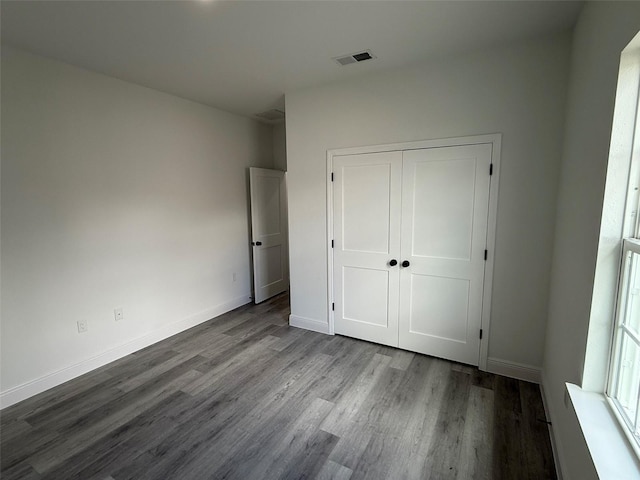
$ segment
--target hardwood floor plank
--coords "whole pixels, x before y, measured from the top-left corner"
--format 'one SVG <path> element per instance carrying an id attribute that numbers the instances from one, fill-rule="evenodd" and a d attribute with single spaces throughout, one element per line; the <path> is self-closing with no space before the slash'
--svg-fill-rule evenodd
<path id="1" fill-rule="evenodd" d="M 216 353 L 222 348 L 229 347 L 236 342 L 234 338 L 228 335 L 219 333 L 214 331 L 206 331 L 198 336 L 187 341 L 179 342 L 173 345 L 172 349 L 183 354 L 197 354 L 208 357 Z"/>
<path id="2" fill-rule="evenodd" d="M 113 378 L 109 374 L 105 372 L 104 367 L 83 375 L 73 380 L 64 383 L 55 388 L 49 390 L 23 401 L 2 410 L 0 414 L 3 426 L 13 421 L 25 419 L 27 416 L 34 415 L 45 409 L 49 408 L 55 404 L 67 402 L 70 398 L 74 397 L 95 386 L 103 384 Z"/>
<path id="3" fill-rule="evenodd" d="M 153 381 L 154 379 L 196 357 L 196 364 L 192 367 L 197 370 L 199 365 L 206 360 L 196 353 L 190 352 L 185 353 L 180 353 L 168 359 L 162 363 L 154 366 L 147 370 L 116 384 L 116 388 L 123 392 L 127 393 Z"/>
<path id="4" fill-rule="evenodd" d="M 111 378 L 109 381 L 88 390 L 66 402 L 56 403 L 52 408 L 43 410 L 36 415 L 27 417 L 26 421 L 35 427 L 46 429 L 51 429 L 60 430 L 65 428 L 69 425 L 76 423 L 79 416 L 86 414 L 104 405 L 108 405 L 115 401 L 123 395 L 122 391 L 116 388 L 118 382 L 116 378 Z"/>
<path id="5" fill-rule="evenodd" d="M 70 397 L 63 401 L 53 403 L 49 406 L 25 417 L 26 421 L 32 425 L 45 427 L 53 424 L 59 430 L 70 423 L 75 423 L 78 416 L 82 415 L 102 406 L 108 404 L 122 396 L 122 391 L 116 388 L 117 385 L 175 357 L 179 353 L 169 350 L 157 350 L 140 357 L 140 362 L 129 362 L 133 365 L 121 363 L 115 366 L 111 365 L 107 370 L 116 376 L 109 375 L 106 380 L 80 392 L 76 395 Z"/>
<path id="6" fill-rule="evenodd" d="M 271 335 L 277 337 L 279 340 L 272 345 L 271 348 L 277 351 L 282 351 L 286 348 L 298 341 L 304 334 L 304 330 L 289 326 L 285 326 L 273 332 Z"/>
<path id="7" fill-rule="evenodd" d="M 370 344 L 366 342 L 355 339 L 353 339 L 339 335 L 334 335 L 325 345 L 322 352 L 328 355 L 334 355 L 339 352 L 343 352 L 345 349 L 352 350 L 350 349 L 361 350 L 358 348 L 366 345 L 376 347 L 374 353 L 377 353 L 377 346 Z M 294 329 L 300 331 L 302 329 Z"/>
<path id="8" fill-rule="evenodd" d="M 119 361 L 114 362 L 114 365 L 106 369 L 106 372 L 120 380 L 131 378 L 170 359 L 178 354 L 178 352 L 160 343 L 155 348 L 144 353 L 138 352 L 134 354 L 136 361 L 123 362 Z"/>
<path id="9" fill-rule="evenodd" d="M 493 478 L 497 480 L 509 480 L 513 478 L 527 478 L 527 474 L 523 472 L 523 451 L 520 436 L 522 429 L 522 409 L 518 381 L 498 376 L 495 383 L 494 398 L 494 423 L 493 468 Z"/>
<path id="10" fill-rule="evenodd" d="M 136 480 L 140 478 L 144 472 L 149 469 L 149 465 L 153 465 L 154 457 L 146 451 L 138 455 L 125 464 L 122 463 L 115 468 L 111 475 L 114 480 Z"/>
<path id="11" fill-rule="evenodd" d="M 227 375 L 234 375 L 237 370 L 245 368 L 249 364 L 255 362 L 260 364 L 275 356 L 275 352 L 268 348 L 277 341 L 276 337 L 267 336 L 243 349 L 239 350 L 225 362 L 220 364 L 206 372 L 196 380 L 181 390 L 192 395 L 196 395 L 210 389 L 215 382 L 216 377 L 224 377 Z"/>
<path id="12" fill-rule="evenodd" d="M 331 412 L 322 424 L 321 429 L 339 437 L 344 429 L 344 426 L 354 421 L 360 407 L 366 400 L 370 392 L 374 387 L 379 378 L 391 361 L 390 357 L 378 354 L 375 354 L 371 361 L 357 379 L 349 390 L 340 400 L 337 404 L 335 409 Z"/>
<path id="13" fill-rule="evenodd" d="M 387 366 L 377 378 L 370 392 L 358 406 L 354 413 L 348 420 L 361 427 L 368 429 L 377 433 L 382 432 L 388 432 L 390 428 L 402 428 L 402 421 L 401 416 L 396 414 L 400 411 L 394 409 L 392 406 L 396 401 L 396 394 L 404 376 L 404 372 L 391 368 Z M 394 413 L 394 422 L 388 423 L 384 421 L 385 415 L 390 411 Z"/>
<path id="14" fill-rule="evenodd" d="M 432 361 L 429 357 L 415 357 L 407 368 L 403 371 L 389 367 L 385 376 L 381 377 L 376 388 L 375 400 L 363 405 L 359 414 L 359 422 L 363 423 L 366 419 L 367 428 L 372 429 L 377 433 L 401 437 L 406 431 L 416 404 L 423 396 L 424 379 L 427 377 Z"/>
<path id="15" fill-rule="evenodd" d="M 117 458 L 118 463 L 127 463 L 138 455 L 138 452 L 127 450 L 120 445 L 115 444 L 108 455 L 101 455 L 96 458 L 92 457 L 92 461 L 88 466 L 83 462 L 73 465 L 74 468 L 69 469 L 68 466 L 71 462 L 66 462 L 61 466 L 50 471 L 42 476 L 42 480 L 55 480 L 59 479 L 72 480 L 92 480 L 103 479 L 109 476 L 106 472 L 110 468 L 110 464 Z M 70 460 L 76 459 L 79 455 L 74 455 Z"/>
<path id="16" fill-rule="evenodd" d="M 288 315 L 282 315 L 281 311 L 276 310 L 268 313 L 261 317 L 261 320 L 280 327 L 285 326 L 289 326 L 288 319 Z"/>
<path id="17" fill-rule="evenodd" d="M 491 480 L 493 466 L 491 461 L 493 444 L 493 412 L 494 406 L 493 391 L 472 385 L 470 391 L 460 452 L 459 468 L 456 476 L 458 480 Z"/>
<path id="18" fill-rule="evenodd" d="M 406 395 L 397 393 L 403 391 L 406 386 L 416 383 L 414 377 L 409 373 L 388 367 L 378 378 L 367 399 L 359 406 L 357 415 L 347 419 L 340 433 L 341 438 L 331 455 L 331 459 L 349 467 L 353 467 L 354 477 L 372 475 L 376 478 L 385 478 L 387 470 L 395 462 L 381 460 L 381 456 L 396 456 L 400 441 L 396 441 L 385 444 L 382 439 L 398 438 L 404 430 L 409 419 L 408 410 L 408 404 L 415 401 L 415 396 L 410 393 Z M 374 472 L 370 464 L 377 464 Z"/>
<path id="19" fill-rule="evenodd" d="M 342 397 L 349 394 L 351 388 L 366 367 L 373 359 L 377 352 L 376 346 L 365 342 L 360 342 L 354 345 L 344 341 L 339 349 L 329 348 L 324 348 L 322 352 L 332 356 L 334 360 L 327 375 L 333 380 L 327 384 L 326 388 L 318 394 L 323 398 L 334 403 L 338 403 Z"/>
<path id="20" fill-rule="evenodd" d="M 360 428 L 360 426 L 352 423 L 345 427 L 346 434 L 342 435 L 330 455 L 329 459 L 343 466 L 347 467 L 352 471 L 356 468 L 373 435 L 373 431 L 369 429 Z"/>
<path id="21" fill-rule="evenodd" d="M 142 408 L 149 404 L 143 404 L 143 400 L 153 396 L 155 401 L 160 401 L 159 392 L 173 392 L 178 384 L 182 389 L 184 384 L 190 383 L 198 379 L 202 374 L 194 369 L 205 360 L 201 357 L 196 356 L 187 359 L 181 363 L 149 379 L 144 383 L 118 397 L 116 401 L 105 404 L 85 414 L 80 414 L 74 423 L 61 430 L 67 434 L 72 434 L 103 419 L 118 416 L 130 407 L 138 407 Z"/>
<path id="22" fill-rule="evenodd" d="M 118 428 L 99 437 L 47 474 L 44 478 L 77 478 L 81 479 L 100 475 L 104 476 L 114 469 L 112 463 L 114 461 L 128 463 L 135 457 L 139 455 L 140 449 L 150 448 L 154 442 L 158 442 L 170 435 L 178 425 L 170 419 L 165 417 L 165 409 L 175 401 L 180 392 L 177 392 L 163 399 L 159 404 L 152 405 L 130 421 Z M 121 448 L 128 453 L 116 453 Z"/>
<path id="23" fill-rule="evenodd" d="M 59 436 L 57 432 L 38 428 L 34 428 L 15 438 L 10 441 L 3 443 L 0 450 L 0 471 L 4 471 L 22 462 L 29 460 L 41 450 L 56 444 Z"/>
<path id="24" fill-rule="evenodd" d="M 295 349 L 291 348 L 288 354 L 279 354 L 275 351 L 270 351 L 262 347 L 269 346 L 269 342 L 264 342 L 259 349 L 262 355 L 259 359 L 250 355 L 240 355 L 241 362 L 237 363 L 237 369 L 227 369 L 225 374 L 217 376 L 215 382 L 210 382 L 209 387 L 201 391 L 200 395 L 214 396 L 218 397 L 229 395 L 236 398 L 242 397 L 246 400 L 262 398 L 280 382 L 264 382 L 264 378 L 275 378 L 286 379 L 303 373 L 307 363 L 314 360 L 313 349 L 301 342 Z M 262 369 L 254 368 L 258 363 Z M 263 340 L 271 339 L 267 337 Z"/>
<path id="25" fill-rule="evenodd" d="M 351 478 L 353 471 L 350 469 L 331 460 L 327 460 L 315 478 L 315 480 L 348 480 Z"/>
<path id="26" fill-rule="evenodd" d="M 425 478 L 439 479 L 456 479 L 461 445 L 465 422 L 465 416 L 467 409 L 471 381 L 469 375 L 451 370 L 447 390 L 438 417 L 434 432 L 435 440 L 431 445 L 427 457 L 427 465 L 430 473 Z"/>
<path id="27" fill-rule="evenodd" d="M 313 369 L 315 364 L 314 357 L 306 355 L 300 351 L 293 355 L 283 356 L 271 361 L 268 365 L 262 365 L 263 369 L 247 368 L 242 375 L 235 375 L 226 381 L 216 381 L 218 387 L 205 395 L 201 395 L 186 402 L 182 402 L 171 414 L 173 419 L 184 425 L 193 420 L 196 424 L 201 423 L 206 424 L 213 421 L 218 421 L 229 427 L 231 420 L 222 414 L 227 411 L 231 412 L 231 418 L 243 416 L 242 409 L 246 409 L 245 414 L 254 409 L 259 402 L 263 401 L 275 392 L 288 387 L 289 383 L 304 374 L 306 369 Z M 272 380 L 277 377 L 277 381 Z"/>
<path id="28" fill-rule="evenodd" d="M 234 478 L 233 469 L 251 457 L 250 452 L 257 448 L 263 448 L 274 433 L 283 431 L 291 420 L 300 414 L 311 400 L 306 394 L 309 387 L 317 380 L 315 372 L 329 364 L 330 357 L 319 355 L 307 361 L 305 368 L 299 367 L 284 376 L 280 382 L 269 385 L 269 393 L 261 398 L 247 404 L 241 402 L 232 408 L 212 410 L 210 420 L 199 417 L 194 419 L 200 426 L 179 431 L 177 438 L 171 439 L 153 451 L 158 461 L 154 469 L 141 478 L 195 478 L 205 470 L 213 473 L 213 478 Z M 196 460 L 204 458 L 208 459 L 204 465 Z M 178 450 L 173 448 L 176 443 L 181 446 Z"/>
<path id="29" fill-rule="evenodd" d="M 338 440 L 338 437 L 321 430 L 316 430 L 310 438 L 288 459 L 286 467 L 282 474 L 279 478 L 286 480 L 296 480 L 306 478 L 314 478 L 320 471 Z"/>
<path id="30" fill-rule="evenodd" d="M 178 390 L 185 384 L 201 374 L 193 370 L 189 370 L 166 383 L 155 382 L 154 389 L 146 389 L 144 393 L 133 391 L 126 394 L 135 394 L 135 401 L 129 401 L 123 409 L 121 403 L 106 405 L 104 411 L 94 412 L 90 415 L 79 418 L 77 422 L 61 436 L 60 441 L 48 447 L 40 450 L 29 458 L 30 463 L 38 472 L 43 473 L 52 469 L 75 454 L 83 450 L 92 440 L 112 431 L 125 424 L 155 403 L 160 402 L 164 397 Z"/>
<path id="31" fill-rule="evenodd" d="M 257 316 L 252 314 L 253 315 L 247 315 L 245 321 L 241 323 L 222 331 L 222 333 L 231 337 L 236 336 L 240 337 L 252 335 L 254 333 L 270 326 L 270 324 L 260 321 Z"/>
<path id="32" fill-rule="evenodd" d="M 213 343 L 202 352 L 203 356 L 207 356 L 208 360 L 200 369 L 204 374 L 213 368 L 227 361 L 230 357 L 241 353 L 245 348 L 250 347 L 257 341 L 273 336 L 271 334 L 281 327 L 267 324 L 263 324 L 258 328 L 253 330 L 245 335 L 227 336 L 229 340 L 221 343 Z"/>
<path id="33" fill-rule="evenodd" d="M 487 389 L 494 390 L 496 375 L 481 371 L 478 369 L 474 369 L 472 373 L 472 385 Z"/>
<path id="34" fill-rule="evenodd" d="M 403 350 L 396 350 L 392 356 L 392 361 L 389 368 L 394 368 L 400 370 L 406 370 L 411 363 L 416 354 L 412 352 L 408 352 Z"/>
<path id="35" fill-rule="evenodd" d="M 524 384 L 526 382 L 521 382 L 515 379 L 500 376 L 496 376 L 495 387 L 493 387 L 499 391 L 500 404 L 500 408 L 515 415 L 522 415 L 522 403 L 520 393 L 520 384 Z"/>
<path id="36" fill-rule="evenodd" d="M 2 426 L 0 429 L 0 439 L 1 443 L 11 441 L 15 438 L 21 435 L 24 435 L 34 428 L 24 420 L 15 420 L 5 423 L 3 422 Z"/>
<path id="37" fill-rule="evenodd" d="M 427 454 L 433 442 L 437 442 L 441 439 L 435 437 L 435 431 L 440 411 L 444 401 L 450 379 L 451 365 L 445 361 L 417 355 L 410 367 L 418 372 L 425 371 L 424 376 L 428 381 L 421 382 L 419 390 L 412 396 L 414 400 L 408 413 L 408 420 L 401 439 L 396 461 L 389 467 L 388 478 L 397 478 L 418 479 L 423 477 L 430 467 L 427 462 Z"/>
<path id="38" fill-rule="evenodd" d="M 382 479 L 391 478 L 389 471 L 394 463 L 397 456 L 400 445 L 399 439 L 391 435 L 387 435 L 378 433 L 373 433 L 371 438 L 365 449 L 363 454 L 353 473 L 351 478 L 363 480 L 371 478 Z"/>
<path id="39" fill-rule="evenodd" d="M 0 477 L 8 479 L 120 480 L 263 479 L 466 479 L 519 480 L 556 478 L 548 430 L 538 386 L 482 372 L 476 368 L 340 336 L 329 336 L 288 326 L 288 298 L 285 293 L 261 304 L 244 306 L 0 412 Z"/>
<path id="40" fill-rule="evenodd" d="M 519 383 L 523 416 L 521 439 L 525 463 L 529 478 L 534 479 L 539 478 L 556 479 L 556 475 L 550 439 L 550 435 L 540 392 L 537 385 L 524 382 Z"/>
<path id="41" fill-rule="evenodd" d="M 256 316 L 242 307 L 241 308 L 227 313 L 203 323 L 161 342 L 164 345 L 169 348 L 180 348 L 180 345 L 189 344 L 193 341 L 198 341 L 201 335 L 218 334 L 223 334 L 224 331 L 243 323 Z M 140 352 L 144 353 L 148 349 L 153 350 L 158 348 L 159 344 L 148 347 Z"/>
<path id="42" fill-rule="evenodd" d="M 71 396 L 60 402 L 51 402 L 48 406 L 40 408 L 35 412 L 28 415 L 24 418 L 29 424 L 35 427 L 48 425 L 46 423 L 53 422 L 58 423 L 62 422 L 65 415 L 71 412 L 75 413 L 80 410 L 90 410 L 95 405 L 100 405 L 121 394 L 115 387 L 118 381 L 116 378 L 109 377 L 109 379 L 99 384 L 94 385 L 90 388 L 84 389 L 76 395 Z"/>
<path id="43" fill-rule="evenodd" d="M 307 450 L 318 432 L 318 426 L 335 405 L 322 399 L 316 398 L 311 403 L 289 427 L 281 432 L 274 432 L 274 442 L 270 442 L 269 448 L 265 448 L 261 445 L 255 445 L 257 450 L 251 455 L 252 463 L 245 463 L 242 467 L 234 469 L 236 474 L 248 478 L 258 478 L 262 476 L 266 478 L 282 478 L 292 473 L 294 464 L 302 461 L 298 457 L 310 454 Z M 308 471 L 307 476 L 312 476 Z M 326 459 L 322 460 L 323 465 Z M 322 468 L 321 464 L 318 471 Z"/>
<path id="44" fill-rule="evenodd" d="M 0 478 L 4 480 L 41 480 L 42 477 L 26 462 L 23 462 L 16 464 L 10 468 L 2 470 L 2 474 Z"/>

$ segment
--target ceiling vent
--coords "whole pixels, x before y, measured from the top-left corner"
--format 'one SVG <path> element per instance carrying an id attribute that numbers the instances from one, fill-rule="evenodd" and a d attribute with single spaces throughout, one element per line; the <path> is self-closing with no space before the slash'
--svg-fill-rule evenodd
<path id="1" fill-rule="evenodd" d="M 343 66 L 351 64 L 357 63 L 376 58 L 371 52 L 370 50 L 367 50 L 355 53 L 333 58 L 339 65 Z"/>
<path id="2" fill-rule="evenodd" d="M 270 110 L 254 115 L 261 119 L 274 122 L 277 121 L 285 119 L 285 112 L 281 110 L 275 109 Z"/>

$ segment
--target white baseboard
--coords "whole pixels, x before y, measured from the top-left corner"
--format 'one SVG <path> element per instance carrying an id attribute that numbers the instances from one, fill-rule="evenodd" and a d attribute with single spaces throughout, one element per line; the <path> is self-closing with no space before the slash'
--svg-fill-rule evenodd
<path id="1" fill-rule="evenodd" d="M 209 320 L 220 315 L 250 302 L 250 294 L 246 294 L 183 319 L 165 326 L 136 339 L 70 366 L 15 387 L 9 389 L 0 393 L 0 409 L 4 408 L 43 392 L 123 357 Z"/>
<path id="2" fill-rule="evenodd" d="M 539 384 L 541 381 L 541 369 L 533 366 L 503 360 L 489 357 L 487 360 L 487 371 L 491 373 L 502 375 L 508 377 L 535 383 Z"/>
<path id="3" fill-rule="evenodd" d="M 329 326 L 327 322 L 315 320 L 310 318 L 302 317 L 294 315 L 289 315 L 289 324 L 295 327 L 313 331 L 326 334 L 329 334 Z"/>
<path id="4" fill-rule="evenodd" d="M 541 377 L 540 390 L 546 417 L 551 424 L 548 429 L 549 431 L 556 472 L 558 480 L 563 480 L 563 473 L 566 469 L 561 452 L 560 444 L 553 427 L 555 423 L 554 415 L 549 407 L 550 405 L 547 399 L 546 392 L 546 378 L 543 371 Z"/>

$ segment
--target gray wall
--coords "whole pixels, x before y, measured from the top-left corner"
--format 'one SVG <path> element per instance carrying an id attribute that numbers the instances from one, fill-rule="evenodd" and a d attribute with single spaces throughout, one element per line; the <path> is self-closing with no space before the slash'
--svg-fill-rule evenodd
<path id="1" fill-rule="evenodd" d="M 287 171 L 287 163 L 286 140 L 286 130 L 285 123 L 284 122 L 273 125 L 273 155 L 274 169 L 285 171 Z"/>
<path id="2" fill-rule="evenodd" d="M 250 300 L 250 272 L 246 168 L 250 166 L 273 167 L 272 127 L 159 92 L 5 47 L 2 51 L 2 172 L 1 211 L 2 301 L 1 388 L 5 401 L 43 389 Z M 113 309 L 123 306 L 125 319 L 115 323 Z M 80 320 L 88 321 L 88 333 L 78 334 L 76 324 Z"/>
<path id="3" fill-rule="evenodd" d="M 585 6 L 574 32 L 569 90 L 556 222 L 548 320 L 544 357 L 543 384 L 553 426 L 553 432 L 567 479 L 588 479 L 597 477 L 573 411 L 564 405 L 564 382 L 581 384 L 582 380 L 591 306 L 608 156 L 620 55 L 626 45 L 640 29 L 640 2 L 590 2 Z"/>
<path id="4" fill-rule="evenodd" d="M 489 356 L 496 359 L 540 368 L 542 364 L 556 199 L 564 120 L 565 91 L 568 77 L 570 42 L 569 33 L 505 48 L 491 50 L 408 69 L 287 93 L 286 110 L 290 235 L 291 306 L 292 316 L 317 322 L 328 322 L 326 215 L 326 153 L 328 149 L 502 132 L 503 142 Z"/>

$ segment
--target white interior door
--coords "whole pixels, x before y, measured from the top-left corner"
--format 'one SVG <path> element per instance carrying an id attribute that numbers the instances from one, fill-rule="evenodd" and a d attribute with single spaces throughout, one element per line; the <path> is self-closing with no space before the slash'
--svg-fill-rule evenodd
<path id="1" fill-rule="evenodd" d="M 399 265 L 392 266 L 391 260 L 399 261 L 400 247 L 399 233 L 400 225 L 400 200 L 402 157 L 401 151 L 334 157 L 334 180 L 333 184 L 334 204 L 334 324 L 336 333 L 394 346 L 398 346 L 398 305 Z"/>
<path id="2" fill-rule="evenodd" d="M 289 283 L 288 274 L 287 229 L 285 172 L 259 168 L 250 168 L 250 190 L 253 257 L 254 297 L 255 303 L 259 303 L 287 289 Z"/>
<path id="3" fill-rule="evenodd" d="M 490 184 L 491 144 L 482 144 L 407 151 L 403 152 L 401 261 L 400 282 L 399 346 L 405 349 L 478 366 L 480 338 Z"/>

